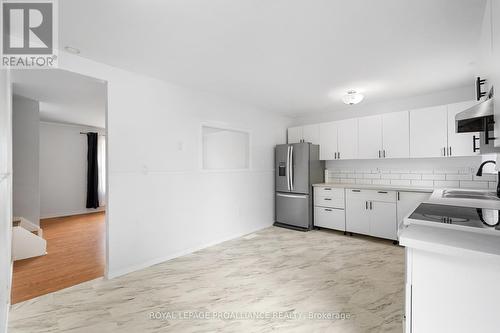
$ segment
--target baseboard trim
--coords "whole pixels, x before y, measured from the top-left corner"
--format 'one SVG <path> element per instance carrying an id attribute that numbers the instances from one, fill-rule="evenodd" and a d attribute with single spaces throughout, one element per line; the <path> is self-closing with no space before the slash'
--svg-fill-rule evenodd
<path id="1" fill-rule="evenodd" d="M 51 214 L 40 216 L 40 220 L 45 219 L 62 217 L 66 217 L 78 215 L 83 215 L 95 213 L 100 212 L 102 212 L 106 210 L 105 206 L 98 208 L 94 210 L 87 210 L 68 212 Z"/>
<path id="2" fill-rule="evenodd" d="M 272 222 L 268 223 L 270 224 L 263 225 L 249 230 L 244 232 L 234 234 L 216 241 L 210 242 L 203 245 L 194 247 L 166 256 L 149 260 L 141 264 L 129 266 L 129 267 L 122 268 L 112 271 L 107 271 L 105 275 L 107 279 L 112 279 L 121 276 L 161 263 L 165 262 L 169 260 L 189 254 L 227 241 L 242 237 L 244 236 L 258 231 L 272 226 Z"/>

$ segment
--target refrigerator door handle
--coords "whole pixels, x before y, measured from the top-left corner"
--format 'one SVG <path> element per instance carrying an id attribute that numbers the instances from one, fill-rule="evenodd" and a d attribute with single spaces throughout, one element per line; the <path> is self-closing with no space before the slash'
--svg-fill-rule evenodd
<path id="1" fill-rule="evenodd" d="M 290 146 L 287 146 L 287 154 L 286 169 L 287 187 L 288 191 L 290 191 L 291 190 L 290 185 L 290 174 L 289 176 L 290 170 Z"/>
<path id="2" fill-rule="evenodd" d="M 290 161 L 290 188 L 293 192 L 294 188 L 293 180 L 294 178 L 293 172 L 294 174 L 293 165 L 293 146 L 291 146 Z"/>
<path id="3" fill-rule="evenodd" d="M 299 199 L 303 199 L 308 197 L 308 195 L 304 195 L 290 194 L 277 193 L 276 195 L 281 197 L 294 198 Z"/>

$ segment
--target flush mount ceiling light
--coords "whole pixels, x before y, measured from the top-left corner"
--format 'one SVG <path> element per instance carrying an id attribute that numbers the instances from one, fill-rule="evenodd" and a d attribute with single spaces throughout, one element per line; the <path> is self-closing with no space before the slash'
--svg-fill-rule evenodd
<path id="1" fill-rule="evenodd" d="M 360 93 L 359 93 L 354 90 L 350 90 L 342 97 L 342 101 L 346 104 L 350 105 L 354 105 L 360 103 L 363 99 L 364 97 L 365 96 Z"/>
<path id="2" fill-rule="evenodd" d="M 77 48 L 76 48 L 69 46 L 65 46 L 64 49 L 68 52 L 74 54 L 80 54 L 80 50 Z"/>

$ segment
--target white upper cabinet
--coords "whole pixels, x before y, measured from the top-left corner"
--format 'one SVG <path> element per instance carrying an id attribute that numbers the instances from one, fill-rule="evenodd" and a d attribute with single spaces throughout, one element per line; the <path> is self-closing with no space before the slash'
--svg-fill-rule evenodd
<path id="1" fill-rule="evenodd" d="M 304 141 L 305 142 L 309 142 L 313 144 L 319 144 L 319 124 L 315 124 L 311 125 L 306 125 L 302 127 L 302 137 Z"/>
<path id="2" fill-rule="evenodd" d="M 358 129 L 359 133 L 358 144 L 359 144 L 358 151 L 358 158 L 363 159 L 373 159 L 382 157 L 382 118 L 381 114 L 376 116 L 364 117 L 358 119 Z"/>
<path id="3" fill-rule="evenodd" d="M 455 116 L 456 114 L 469 108 L 478 103 L 477 102 L 471 101 L 467 101 L 448 105 L 448 147 L 447 156 L 464 156 L 479 155 L 479 149 L 475 153 L 473 150 L 473 146 L 479 148 L 479 139 L 474 145 L 473 140 L 473 136 L 479 137 L 479 133 L 456 133 L 455 126 Z"/>
<path id="4" fill-rule="evenodd" d="M 382 116 L 382 131 L 383 153 L 383 158 L 408 158 L 410 150 L 410 136 L 409 111 L 404 111 L 402 112 L 396 112 L 384 114 Z"/>
<path id="5" fill-rule="evenodd" d="M 414 158 L 437 157 L 446 156 L 447 144 L 447 125 L 448 121 L 447 114 L 447 105 L 442 106 L 432 107 L 410 111 L 410 156 Z"/>
<path id="6" fill-rule="evenodd" d="M 338 149 L 338 138 L 337 133 L 338 129 L 337 122 L 330 122 L 328 123 L 321 123 L 319 126 L 319 133 L 320 155 L 320 160 L 332 160 L 337 159 Z"/>
<path id="7" fill-rule="evenodd" d="M 302 128 L 301 126 L 299 127 L 292 127 L 288 128 L 287 133 L 287 141 L 289 144 L 293 143 L 297 143 L 301 142 L 302 138 Z"/>
<path id="8" fill-rule="evenodd" d="M 338 152 L 337 159 L 356 159 L 358 155 L 358 122 L 356 118 L 344 120 L 337 122 L 338 134 Z"/>

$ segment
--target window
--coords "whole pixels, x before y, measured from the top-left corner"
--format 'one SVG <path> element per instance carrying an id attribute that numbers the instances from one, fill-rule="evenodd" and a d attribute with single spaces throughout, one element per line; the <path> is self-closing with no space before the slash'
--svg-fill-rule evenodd
<path id="1" fill-rule="evenodd" d="M 249 133 L 243 131 L 206 126 L 202 126 L 203 164 L 203 169 L 211 170 L 244 169 L 249 169 L 249 145 L 250 137 Z"/>

